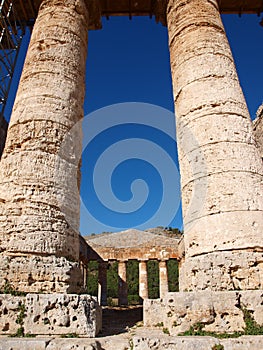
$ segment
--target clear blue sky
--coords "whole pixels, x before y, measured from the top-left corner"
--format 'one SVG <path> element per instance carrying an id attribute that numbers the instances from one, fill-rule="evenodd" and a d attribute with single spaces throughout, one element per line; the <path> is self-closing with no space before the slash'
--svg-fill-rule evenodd
<path id="1" fill-rule="evenodd" d="M 90 167 L 96 164 L 95 153 L 101 147 L 107 147 L 119 141 L 120 135 L 126 135 L 122 138 L 126 140 L 133 138 L 144 138 L 152 142 L 151 137 L 156 137 L 155 143 L 164 148 L 168 147 L 168 153 L 173 157 L 176 165 L 176 151 L 169 137 L 163 133 L 159 133 L 151 127 L 144 131 L 144 135 L 140 133 L 141 127 L 136 128 L 137 121 L 130 114 L 126 119 L 125 123 L 131 122 L 124 131 L 120 127 L 120 119 L 116 124 L 112 122 L 116 113 L 125 113 L 125 109 L 121 111 L 113 109 L 98 110 L 103 107 L 119 103 L 133 102 L 153 104 L 173 112 L 173 103 L 167 37 L 167 29 L 146 17 L 138 17 L 131 20 L 125 17 L 113 17 L 108 21 L 103 19 L 103 29 L 99 31 L 90 31 L 89 36 L 89 42 L 86 83 L 86 97 L 84 107 L 89 123 L 85 124 L 84 130 L 91 128 L 94 122 L 98 138 L 99 147 L 88 142 L 88 146 L 83 153 L 81 196 L 83 203 L 81 219 L 81 234 L 105 231 L 115 231 L 134 226 L 141 228 L 147 228 L 149 216 L 153 215 L 162 201 L 162 189 L 167 185 L 161 182 L 165 178 L 154 169 L 152 158 L 147 161 L 138 154 L 143 150 L 149 155 L 156 155 L 157 164 L 167 173 L 166 163 L 162 164 L 163 155 L 157 155 L 157 148 L 147 153 L 148 142 L 138 147 L 134 156 L 129 152 L 134 148 L 132 144 L 120 144 L 120 148 L 128 152 L 129 162 L 124 162 L 116 167 L 109 185 L 112 191 L 119 201 L 128 201 L 128 206 L 122 208 L 121 203 L 110 209 L 111 201 L 109 194 L 108 205 L 102 206 L 96 197 L 97 192 L 88 186 L 94 182 L 103 189 L 110 168 L 115 160 L 115 153 L 109 153 L 110 158 L 104 162 L 98 173 L 99 177 L 93 177 L 93 171 Z M 263 56 L 263 29 L 259 24 L 260 18 L 255 15 L 243 15 L 242 17 L 226 15 L 223 19 L 235 60 L 242 87 L 253 119 L 257 109 L 263 99 L 263 72 L 262 68 Z M 182 227 L 182 222 L 179 202 L 179 178 L 175 171 L 175 184 L 171 194 L 174 198 L 174 205 L 169 198 L 167 203 L 162 203 L 167 214 L 173 205 L 173 219 L 168 215 L 161 216 L 153 223 L 166 226 Z M 174 121 L 170 114 L 157 109 L 163 117 L 161 124 L 165 124 L 171 139 L 174 132 Z M 25 53 L 28 35 L 24 43 L 12 92 L 13 96 Z M 107 118 L 112 133 L 100 134 L 96 128 L 105 124 Z M 149 113 L 155 112 L 146 108 L 145 115 L 145 122 L 141 116 L 141 122 L 145 127 L 149 120 Z M 134 189 L 134 196 L 139 195 L 139 200 L 132 203 L 132 194 Z M 143 105 L 137 104 L 139 111 L 133 113 L 139 115 Z M 132 184 L 137 179 L 144 181 L 137 181 L 135 191 Z M 8 112 L 12 103 L 12 95 L 9 102 Z M 157 123 L 156 128 L 160 131 L 161 125 Z M 101 141 L 103 135 L 106 142 Z M 98 152 L 97 157 L 104 151 Z M 144 195 L 146 201 L 143 205 Z M 123 107 L 129 108 L 130 104 Z M 112 114 L 110 118 L 107 113 Z M 161 139 L 166 138 L 167 142 Z M 138 208 L 140 202 L 142 206 Z"/>

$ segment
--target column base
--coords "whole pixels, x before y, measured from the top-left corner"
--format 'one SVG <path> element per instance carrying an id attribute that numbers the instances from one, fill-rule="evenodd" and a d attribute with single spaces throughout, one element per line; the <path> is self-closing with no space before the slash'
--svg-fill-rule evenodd
<path id="1" fill-rule="evenodd" d="M 170 334 L 175 335 L 188 331 L 190 327 L 194 327 L 198 324 L 205 332 L 226 333 L 231 334 L 237 332 L 243 332 L 246 327 L 246 309 L 258 325 L 263 326 L 263 290 L 256 290 L 252 291 L 222 291 L 218 292 L 212 291 L 183 292 L 175 293 L 167 293 L 164 299 L 144 300 L 144 325 L 149 327 L 156 326 L 158 324 L 163 324 L 163 327 L 168 329 Z"/>
<path id="2" fill-rule="evenodd" d="M 47 256 L 37 256 L 33 255 L 21 256 L 9 256 L 1 254 L 0 257 L 0 291 L 4 292 L 17 291 L 28 293 L 83 293 L 84 291 L 82 274 L 78 263 L 69 261 L 65 257 Z"/>
<path id="3" fill-rule="evenodd" d="M 8 294 L 0 294 L 0 311 L 1 315 L 0 324 L 0 334 L 10 335 L 14 334 L 21 335 L 21 333 L 25 335 L 41 335 L 46 336 L 74 334 L 85 337 L 95 337 L 101 329 L 102 325 L 102 320 L 101 309 L 98 304 L 97 299 L 88 295 L 60 294 L 28 294 L 25 296 L 15 296 Z"/>
<path id="4" fill-rule="evenodd" d="M 201 255 L 194 257 L 187 257 L 185 261 L 181 263 L 179 282 L 180 291 L 184 291 L 205 290 L 205 289 L 218 291 L 222 290 L 246 290 L 263 289 L 263 282 L 262 278 L 263 274 L 263 252 L 237 251 L 228 252 L 224 251 L 220 251 Z"/>

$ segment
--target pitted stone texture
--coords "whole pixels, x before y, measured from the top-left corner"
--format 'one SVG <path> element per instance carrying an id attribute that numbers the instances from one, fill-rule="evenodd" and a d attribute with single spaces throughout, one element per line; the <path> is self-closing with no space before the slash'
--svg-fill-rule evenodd
<path id="1" fill-rule="evenodd" d="M 200 337 L 196 336 L 192 337 L 176 337 L 157 334 L 156 335 L 154 331 L 150 330 L 142 333 L 133 337 L 133 350 L 161 350 L 165 349 L 170 350 L 208 350 L 213 349 L 214 346 L 221 344 L 224 350 L 256 350 L 263 349 L 263 336 L 243 336 L 237 339 L 218 339 L 211 337 Z"/>
<path id="2" fill-rule="evenodd" d="M 58 258 L 54 256 L 6 256 L 2 254 L 0 257 L 0 290 L 2 290 L 7 282 L 11 285 L 13 289 L 22 292 L 45 293 L 55 292 L 60 293 L 75 293 L 76 291 L 79 293 L 84 291 L 80 269 L 78 263 L 69 261 L 65 258 Z"/>
<path id="3" fill-rule="evenodd" d="M 0 115 L 0 160 L 1 158 L 4 147 L 6 139 L 8 125 L 6 121 L 2 115 Z"/>
<path id="4" fill-rule="evenodd" d="M 257 117 L 254 121 L 254 135 L 256 142 L 258 148 L 262 159 L 263 161 L 263 103 L 259 108 L 257 112 Z"/>
<path id="5" fill-rule="evenodd" d="M 93 337 L 101 330 L 101 310 L 97 302 L 96 298 L 86 295 L 54 294 L 53 295 L 47 294 L 28 294 L 26 298 L 27 318 L 26 316 L 24 325 L 25 329 L 25 333 L 29 333 L 42 335 L 55 334 L 62 334 L 75 333 L 82 336 Z"/>
<path id="6" fill-rule="evenodd" d="M 15 338 L 11 339 L 9 338 L 5 339 L 5 338 L 0 339 L 0 350 L 46 350 L 48 345 L 50 341 L 50 339 L 29 339 L 19 338 L 21 339 Z"/>
<path id="7" fill-rule="evenodd" d="M 251 251 L 216 252 L 186 259 L 181 266 L 179 277 L 180 290 L 203 290 L 207 289 L 212 290 L 248 290 L 263 289 L 263 252 L 256 252 L 256 246 L 255 248 L 255 252 Z"/>
<path id="8" fill-rule="evenodd" d="M 217 0 L 169 0 L 167 10 L 167 15 L 172 76 L 176 115 L 177 135 L 181 180 L 184 227 L 185 261 L 182 265 L 186 276 L 188 266 L 187 262 L 190 258 L 207 253 L 236 250 L 250 250 L 256 247 L 263 249 L 262 233 L 263 229 L 263 165 L 253 135 L 253 127 L 239 82 L 232 55 L 220 16 Z M 196 289 L 202 289 L 203 279 L 196 279 Z M 200 266 L 196 265 L 196 273 L 202 274 L 202 258 L 200 258 Z M 192 290 L 192 284 L 185 282 L 182 289 Z M 213 273 L 208 267 L 204 270 L 210 275 L 204 281 L 208 281 Z M 231 284 L 225 283 L 224 289 L 232 289 Z M 251 285 L 248 280 L 241 285 Z M 204 256 L 204 260 L 208 259 L 208 266 L 211 260 Z M 218 283 L 218 290 L 223 287 Z M 249 271 L 246 278 L 249 278 Z"/>
<path id="9" fill-rule="evenodd" d="M 238 292 L 236 291 L 213 292 L 208 291 L 194 292 L 167 293 L 163 299 L 149 300 L 144 300 L 144 325 L 148 327 L 152 327 L 162 323 L 164 328 L 167 328 L 171 334 L 176 335 L 182 332 L 189 330 L 191 326 L 200 323 L 204 324 L 204 330 L 219 333 L 226 333 L 241 332 L 245 329 L 244 315 L 241 307 L 246 307 L 255 317 L 260 325 L 263 325 L 263 320 L 261 316 L 261 310 L 260 306 L 263 301 L 263 290 L 259 291 L 244 291 Z"/>
<path id="10" fill-rule="evenodd" d="M 72 333 L 85 337 L 95 337 L 101 329 L 101 309 L 98 304 L 97 299 L 88 295 L 58 294 L 28 294 L 24 297 L 18 297 L 2 294 L 0 297 L 1 304 L 0 309 L 1 314 L 0 323 L 1 334 L 12 334 L 16 333 L 17 329 L 22 326 L 26 334 L 47 335 L 60 335 Z M 21 306 L 24 306 L 24 317 L 22 318 L 23 324 L 18 324 L 17 321 L 21 312 Z"/>
<path id="11" fill-rule="evenodd" d="M 18 315 L 19 315 L 21 306 L 25 304 L 25 297 L 18 297 L 6 294 L 2 295 L 1 293 L 0 295 L 0 334 L 15 334 L 18 328 L 20 327 L 16 321 L 17 321 Z"/>
<path id="12" fill-rule="evenodd" d="M 81 154 L 81 122 L 76 128 L 63 149 L 61 149 L 64 138 L 75 124 L 83 117 L 83 105 L 85 89 L 85 65 L 87 50 L 88 15 L 85 0 L 69 0 L 65 1 L 43 0 L 41 4 L 33 31 L 17 94 L 11 118 L 5 150 L 1 159 L 0 178 L 0 239 L 1 251 L 18 255 L 30 254 L 63 256 L 75 261 L 79 259 L 79 165 Z M 43 263 L 39 273 L 42 277 L 32 276 L 40 283 L 37 288 L 46 290 L 53 272 L 58 267 L 55 260 L 53 266 L 43 258 Z M 18 269 L 22 274 L 18 281 L 23 285 L 27 284 L 26 264 Z M 69 273 L 72 267 L 61 268 L 62 283 L 66 283 L 65 274 Z M 61 292 L 60 284 L 56 282 L 57 292 Z M 44 273 L 46 263 L 51 266 Z M 33 283 L 31 291 L 37 291 Z M 50 291 L 54 289 L 50 282 Z M 77 278 L 81 273 L 75 273 Z M 42 289 L 40 279 L 44 285 Z M 71 282 L 70 276 L 67 282 Z"/>
<path id="13" fill-rule="evenodd" d="M 113 339 L 115 337 L 109 337 L 109 340 L 105 340 L 101 338 L 97 338 L 96 340 L 86 339 L 47 339 L 43 338 L 37 339 L 16 339 L 4 338 L 0 339 L 0 350 L 7 350 L 75 350 L 125 350 L 129 349 L 140 350 L 161 350 L 165 349 L 170 350 L 211 350 L 213 346 L 220 344 L 224 346 L 224 350 L 261 350 L 263 347 L 263 336 L 243 336 L 237 339 L 217 339 L 210 337 L 176 337 L 160 334 L 160 331 L 150 330 L 144 330 L 132 337 L 131 341 L 133 345 L 127 340 Z"/>

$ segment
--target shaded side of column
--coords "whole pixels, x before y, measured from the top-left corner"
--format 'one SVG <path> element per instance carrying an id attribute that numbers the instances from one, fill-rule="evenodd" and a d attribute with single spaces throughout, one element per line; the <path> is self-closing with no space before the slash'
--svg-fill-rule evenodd
<path id="1" fill-rule="evenodd" d="M 164 298 L 167 293 L 169 292 L 168 281 L 168 277 L 167 262 L 165 261 L 159 261 L 159 282 L 160 298 Z"/>
<path id="2" fill-rule="evenodd" d="M 216 0 L 169 0 L 167 13 L 172 76 L 176 115 L 177 137 L 179 152 L 184 223 L 185 259 L 180 270 L 180 290 L 193 290 L 210 289 L 217 290 L 240 289 L 263 289 L 262 270 L 263 266 L 262 257 L 263 245 L 262 234 L 263 230 L 262 163 L 253 136 L 253 128 L 237 75 L 234 62 L 222 22 Z"/>
<path id="3" fill-rule="evenodd" d="M 98 269 L 98 300 L 100 305 L 105 306 L 107 305 L 107 273 L 108 263 L 106 262 L 99 262 Z"/>
<path id="4" fill-rule="evenodd" d="M 3 152 L 3 151 L 6 139 L 8 124 L 3 116 L 0 115 L 0 160 Z"/>
<path id="5" fill-rule="evenodd" d="M 253 123 L 254 129 L 254 135 L 259 152 L 262 159 L 263 161 L 263 103 L 259 108 L 257 112 L 257 117 L 254 121 Z"/>
<path id="6" fill-rule="evenodd" d="M 148 277 L 147 266 L 147 262 L 145 261 L 140 261 L 139 264 L 139 296 L 143 299 L 147 299 L 148 297 Z"/>
<path id="7" fill-rule="evenodd" d="M 1 159 L 0 180 L 0 237 L 1 255 L 0 259 L 1 281 L 10 281 L 15 288 L 27 292 L 80 292 L 82 287 L 81 272 L 78 265 L 79 253 L 79 166 L 81 154 L 81 125 L 80 121 L 83 116 L 83 107 L 85 86 L 85 67 L 87 48 L 88 13 L 86 7 L 85 0 L 71 0 L 65 1 L 43 0 L 39 12 L 33 31 L 20 82 L 11 118 L 4 152 Z M 70 133 L 71 128 L 77 123 L 74 132 Z M 68 136 L 67 143 L 63 145 L 66 136 Z"/>
<path id="8" fill-rule="evenodd" d="M 124 305 L 128 305 L 128 294 L 127 275 L 126 263 L 125 261 L 122 261 L 118 262 L 118 302 L 119 306 Z"/>

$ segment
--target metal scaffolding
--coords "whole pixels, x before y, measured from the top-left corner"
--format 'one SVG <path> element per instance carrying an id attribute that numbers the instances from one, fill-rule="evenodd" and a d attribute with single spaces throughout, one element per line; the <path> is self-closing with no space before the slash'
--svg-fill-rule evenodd
<path id="1" fill-rule="evenodd" d="M 20 19 L 19 14 L 16 9 L 14 5 L 15 1 L 9 0 L 0 0 L 0 115 L 4 116 L 5 109 L 11 85 L 12 77 L 13 77 L 16 64 L 22 40 L 25 33 L 26 23 Z"/>

